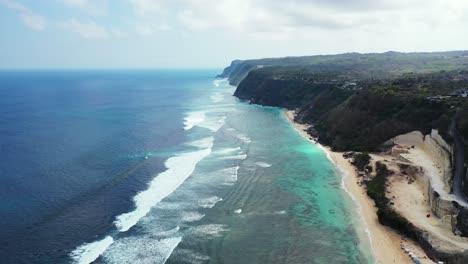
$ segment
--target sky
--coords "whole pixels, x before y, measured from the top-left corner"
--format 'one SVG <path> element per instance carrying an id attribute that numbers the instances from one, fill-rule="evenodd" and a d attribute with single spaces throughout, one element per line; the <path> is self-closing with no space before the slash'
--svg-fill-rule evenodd
<path id="1" fill-rule="evenodd" d="M 222 68 L 235 59 L 331 54 L 351 52 L 430 51 L 468 50 L 468 1 L 464 0 L 0 0 L 0 68 L 7 69 L 91 68 Z"/>

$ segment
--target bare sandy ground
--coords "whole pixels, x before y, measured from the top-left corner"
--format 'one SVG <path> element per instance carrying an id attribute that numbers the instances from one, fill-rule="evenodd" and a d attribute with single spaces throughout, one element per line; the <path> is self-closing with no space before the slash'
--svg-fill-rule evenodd
<path id="1" fill-rule="evenodd" d="M 402 215 L 418 227 L 429 232 L 437 242 L 437 246 L 456 251 L 468 250 L 468 238 L 457 236 L 451 231 L 450 216 L 446 216 L 442 219 L 432 215 L 428 200 L 426 186 L 421 181 L 417 180 L 410 185 L 404 175 L 395 174 L 390 179 L 390 186 L 388 196 L 395 197 L 395 209 Z M 433 153 L 427 150 L 422 143 L 421 136 L 423 135 L 418 136 L 417 133 L 411 133 L 398 137 L 397 143 L 404 148 L 408 148 L 408 152 L 400 155 L 413 164 L 422 168 L 424 177 L 432 183 L 433 188 L 437 190 L 442 197 L 457 199 L 453 195 L 445 192 L 447 188 L 442 181 L 443 177 L 440 167 L 444 165 L 438 163 L 436 158 Z M 413 148 L 408 146 L 416 146 Z M 430 217 L 426 217 L 429 213 Z"/>
<path id="2" fill-rule="evenodd" d="M 342 174 L 343 180 L 343 187 L 354 202 L 356 206 L 357 214 L 361 217 L 363 228 L 367 229 L 367 236 L 360 239 L 368 239 L 370 243 L 376 263 L 384 264 L 401 263 L 414 263 L 411 259 L 401 248 L 401 246 L 409 249 L 418 256 L 422 263 L 435 263 L 428 259 L 423 250 L 413 241 L 403 237 L 391 229 L 380 224 L 378 220 L 376 212 L 377 210 L 373 201 L 367 196 L 366 191 L 358 182 L 360 181 L 357 173 L 354 167 L 344 158 L 341 153 L 331 151 L 329 148 L 319 145 L 327 154 Z M 308 127 L 304 125 L 294 122 L 294 111 L 284 111 L 285 115 L 297 132 L 307 139 L 314 143 L 316 142 L 305 131 Z"/>

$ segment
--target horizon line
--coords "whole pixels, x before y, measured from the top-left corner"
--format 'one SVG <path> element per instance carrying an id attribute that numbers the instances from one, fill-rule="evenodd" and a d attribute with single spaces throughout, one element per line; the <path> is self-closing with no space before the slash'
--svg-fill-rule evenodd
<path id="1" fill-rule="evenodd" d="M 118 71 L 121 70 L 158 70 L 162 71 L 175 70 L 217 70 L 225 68 L 223 67 L 170 67 L 166 68 L 156 67 L 152 68 L 148 67 L 148 68 L 144 67 L 140 68 L 115 68 L 97 67 L 89 68 L 85 67 L 81 68 L 80 67 L 72 68 L 74 67 L 67 68 L 69 67 L 59 68 L 36 68 L 30 67 L 32 68 L 0 68 L 0 71 L 77 71 L 100 70 L 105 70 L 103 71 L 112 70 Z"/>

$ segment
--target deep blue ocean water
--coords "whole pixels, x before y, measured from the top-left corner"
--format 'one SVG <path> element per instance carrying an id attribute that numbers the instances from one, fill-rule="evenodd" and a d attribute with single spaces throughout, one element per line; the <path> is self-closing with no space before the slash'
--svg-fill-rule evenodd
<path id="1" fill-rule="evenodd" d="M 289 125 L 279 109 L 253 106 L 240 102 L 231 96 L 235 89 L 224 80 L 215 80 L 215 70 L 159 71 L 96 70 L 92 71 L 0 71 L 0 263 L 153 263 L 365 263 L 371 259 L 364 240 L 360 236 L 352 208 L 340 187 L 340 175 L 322 151 L 299 136 Z"/>

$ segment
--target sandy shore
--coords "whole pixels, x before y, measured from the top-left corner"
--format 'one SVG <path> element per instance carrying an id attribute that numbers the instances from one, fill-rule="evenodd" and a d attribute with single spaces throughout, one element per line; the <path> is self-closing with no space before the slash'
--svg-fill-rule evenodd
<path id="1" fill-rule="evenodd" d="M 373 201 L 368 197 L 364 188 L 358 184 L 359 179 L 355 168 L 342 155 L 342 153 L 332 151 L 327 147 L 319 145 L 326 153 L 342 174 L 343 180 L 343 187 L 354 202 L 356 207 L 357 213 L 362 219 L 363 228 L 367 231 L 367 236 L 360 239 L 368 239 L 371 245 L 371 249 L 373 253 L 376 263 L 386 264 L 397 263 L 413 263 L 409 256 L 401 249 L 401 245 L 412 250 L 421 260 L 424 263 L 434 263 L 428 259 L 425 259 L 426 256 L 423 250 L 414 242 L 401 236 L 391 229 L 380 224 L 378 220 L 376 212 L 377 210 Z M 296 131 L 311 142 L 316 142 L 305 131 L 309 126 L 294 122 L 294 111 L 284 111 L 284 114 Z"/>

